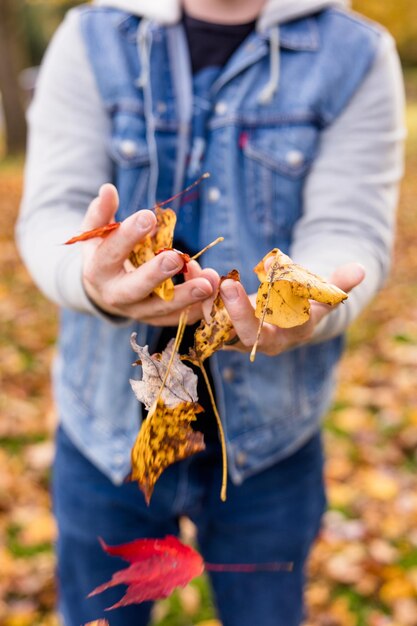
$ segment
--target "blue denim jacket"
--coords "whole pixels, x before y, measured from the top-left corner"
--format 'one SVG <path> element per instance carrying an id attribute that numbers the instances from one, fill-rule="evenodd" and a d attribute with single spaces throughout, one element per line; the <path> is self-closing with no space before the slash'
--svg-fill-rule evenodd
<path id="1" fill-rule="evenodd" d="M 249 294 L 256 291 L 259 282 L 252 269 L 273 246 L 288 252 L 294 226 L 303 212 L 302 196 L 304 183 L 319 146 L 321 131 L 341 113 L 370 68 L 378 43 L 379 31 L 368 23 L 333 9 L 280 26 L 280 86 L 269 102 L 259 98 L 270 76 L 270 55 L 268 34 L 253 33 L 231 58 L 212 88 L 212 111 L 208 121 L 208 137 L 202 170 L 210 172 L 211 178 L 201 186 L 201 211 L 199 232 L 183 232 L 193 248 L 200 248 L 222 234 L 226 240 L 204 256 L 204 263 L 223 274 L 236 267 Z M 185 36 L 181 24 L 165 27 L 138 18 L 111 8 L 81 7 L 81 23 L 88 54 L 104 104 L 113 124 L 109 150 L 114 166 L 114 181 L 120 193 L 119 219 L 167 198 L 183 187 L 192 142 L 192 80 Z M 340 356 L 343 341 L 341 337 L 318 344 L 303 346 L 272 358 L 259 353 L 253 365 L 246 354 L 222 350 L 211 359 L 218 403 L 226 434 L 231 478 L 235 484 L 297 450 L 319 427 L 320 419 L 331 401 L 334 367 Z M 88 457 L 117 483 L 122 481 L 130 469 L 130 450 L 140 424 L 140 409 L 129 385 L 134 357 L 129 342 L 130 332 L 137 331 L 140 344 L 152 343 L 155 332 L 135 323 L 115 324 L 101 318 L 64 309 L 58 355 L 54 375 L 57 400 L 65 428 Z"/>

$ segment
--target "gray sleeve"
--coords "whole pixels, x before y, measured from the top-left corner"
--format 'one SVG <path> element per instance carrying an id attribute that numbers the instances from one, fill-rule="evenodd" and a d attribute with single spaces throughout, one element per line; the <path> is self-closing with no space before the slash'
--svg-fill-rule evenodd
<path id="1" fill-rule="evenodd" d="M 102 103 L 89 63 L 80 32 L 80 14 L 76 11 L 70 11 L 53 38 L 43 62 L 35 96 L 28 113 L 29 133 L 24 192 L 16 231 L 19 250 L 35 282 L 45 295 L 60 305 L 86 312 L 98 313 L 84 292 L 81 277 L 82 266 L 81 246 L 63 246 L 63 242 L 80 231 L 80 225 L 88 205 L 97 194 L 100 186 L 111 179 L 111 164 L 108 151 L 109 119 Z"/>
<path id="2" fill-rule="evenodd" d="M 393 41 L 389 35 L 383 34 L 374 63 L 362 84 L 343 112 L 323 134 L 318 154 L 307 181 L 304 194 L 304 213 L 296 228 L 290 256 L 298 263 L 327 278 L 338 266 L 353 261 L 359 262 L 366 269 L 366 280 L 352 291 L 347 301 L 329 314 L 316 328 L 314 341 L 324 340 L 342 333 L 381 287 L 388 273 L 395 230 L 395 218 L 399 185 L 403 172 L 403 147 L 405 135 L 404 118 L 404 96 L 401 70 Z"/>

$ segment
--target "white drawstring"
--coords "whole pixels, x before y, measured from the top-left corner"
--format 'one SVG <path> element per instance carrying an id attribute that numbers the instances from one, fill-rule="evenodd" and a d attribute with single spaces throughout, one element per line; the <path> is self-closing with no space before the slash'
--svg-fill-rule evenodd
<path id="1" fill-rule="evenodd" d="M 156 205 L 156 198 L 159 173 L 158 154 L 155 133 L 155 121 L 153 113 L 153 105 L 151 84 L 150 77 L 150 58 L 152 43 L 152 35 L 150 29 L 151 22 L 143 17 L 138 27 L 137 38 L 137 44 L 140 67 L 140 75 L 136 81 L 136 85 L 143 90 L 144 96 L 144 107 L 146 126 L 146 137 L 149 153 L 150 169 L 148 193 L 148 206 L 152 207 Z"/>
<path id="2" fill-rule="evenodd" d="M 261 92 L 258 99 L 260 103 L 265 104 L 270 103 L 274 95 L 278 89 L 280 74 L 280 45 L 279 26 L 277 25 L 271 29 L 269 38 L 270 46 L 270 75 L 267 83 Z"/>
<path id="3" fill-rule="evenodd" d="M 140 74 L 136 82 L 136 86 L 143 89 L 147 84 L 149 80 L 149 32 L 150 22 L 146 18 L 142 18 L 139 25 L 137 33 L 137 45 L 140 63 Z"/>

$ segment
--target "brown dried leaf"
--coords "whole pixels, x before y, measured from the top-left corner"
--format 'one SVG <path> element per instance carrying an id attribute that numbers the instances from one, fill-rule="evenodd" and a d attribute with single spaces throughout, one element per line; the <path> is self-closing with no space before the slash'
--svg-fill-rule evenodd
<path id="1" fill-rule="evenodd" d="M 202 320 L 194 335 L 194 350 L 198 360 L 203 362 L 216 351 L 219 350 L 228 339 L 233 326 L 220 294 L 220 287 L 218 293 L 214 301 L 210 315 L 210 322 Z M 239 271 L 235 270 L 231 270 L 226 276 L 221 277 L 220 285 L 225 279 L 232 279 L 236 281 L 240 281 Z"/>
<path id="2" fill-rule="evenodd" d="M 158 397 L 171 358 L 175 340 L 170 341 L 163 352 L 149 355 L 148 346 L 142 347 L 136 343 L 136 332 L 131 335 L 131 344 L 133 349 L 139 356 L 139 361 L 142 366 L 143 375 L 140 381 L 131 379 L 130 382 L 137 399 L 145 405 L 146 409 L 150 410 Z M 197 390 L 198 378 L 191 368 L 184 364 L 177 353 L 175 353 L 165 385 L 160 395 L 161 399 L 169 409 L 182 402 L 196 403 L 198 399 Z"/>
<path id="3" fill-rule="evenodd" d="M 147 418 L 143 423 L 132 451 L 132 471 L 131 476 L 132 480 L 137 480 L 148 504 L 151 498 L 155 483 L 166 468 L 173 463 L 184 459 L 205 448 L 204 440 L 202 433 L 193 430 L 190 425 L 196 418 L 196 414 L 203 410 L 198 403 L 188 402 L 182 402 L 171 408 L 167 407 L 160 398 L 152 408 Z"/>

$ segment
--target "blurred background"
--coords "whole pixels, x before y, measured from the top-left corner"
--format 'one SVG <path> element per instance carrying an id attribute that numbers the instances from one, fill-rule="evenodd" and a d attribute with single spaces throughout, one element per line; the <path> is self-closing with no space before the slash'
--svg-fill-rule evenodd
<path id="1" fill-rule="evenodd" d="M 323 531 L 311 559 L 307 596 L 309 616 L 305 626 L 417 626 L 417 253 L 417 0 L 354 0 L 355 9 L 385 25 L 396 39 L 404 68 L 407 97 L 408 142 L 406 174 L 402 188 L 393 271 L 384 290 L 350 330 L 337 396 L 326 421 L 325 438 L 328 458 L 326 476 L 330 504 Z M 49 367 L 54 349 L 57 318 L 56 309 L 39 294 L 19 261 L 13 239 L 13 229 L 21 194 L 26 129 L 24 113 L 34 88 L 37 69 L 50 37 L 67 9 L 78 3 L 61 0 L 0 0 L 0 531 L 0 626 L 56 626 L 53 543 L 55 534 L 48 489 L 55 416 L 49 388 Z M 155 607 L 154 626 L 221 626 L 214 618 L 208 589 L 204 577 Z M 184 519 L 183 534 L 192 538 L 194 529 Z"/>

